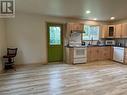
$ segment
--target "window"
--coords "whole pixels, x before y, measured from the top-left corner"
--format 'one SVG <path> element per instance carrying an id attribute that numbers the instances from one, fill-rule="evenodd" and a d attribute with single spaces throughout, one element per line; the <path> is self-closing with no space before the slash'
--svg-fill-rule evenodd
<path id="1" fill-rule="evenodd" d="M 50 45 L 61 45 L 61 28 L 59 27 L 49 27 L 50 31 L 49 29 L 50 34 L 49 32 L 50 36 Z"/>
<path id="2" fill-rule="evenodd" d="M 85 34 L 84 32 L 82 37 L 84 37 L 81 39 L 86 40 L 99 40 L 99 29 L 100 27 L 99 26 L 89 25 L 85 25 L 84 28 Z"/>

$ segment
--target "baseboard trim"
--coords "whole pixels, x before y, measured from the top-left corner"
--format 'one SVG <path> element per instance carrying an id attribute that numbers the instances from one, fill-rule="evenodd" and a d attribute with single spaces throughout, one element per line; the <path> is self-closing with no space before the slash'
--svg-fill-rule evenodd
<path id="1" fill-rule="evenodd" d="M 27 66 L 34 65 L 46 65 L 48 63 L 33 63 L 21 64 L 16 64 L 15 62 L 15 66 L 24 66 L 29 65 Z"/>

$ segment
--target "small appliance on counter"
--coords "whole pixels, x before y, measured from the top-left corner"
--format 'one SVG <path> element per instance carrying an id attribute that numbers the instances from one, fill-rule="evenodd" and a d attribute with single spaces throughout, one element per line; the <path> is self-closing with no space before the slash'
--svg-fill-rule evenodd
<path id="1" fill-rule="evenodd" d="M 117 42 L 116 45 L 116 46 L 120 47 L 123 46 L 122 43 Z"/>
<path id="2" fill-rule="evenodd" d="M 115 40 L 106 40 L 105 44 L 108 45 L 115 45 Z"/>
<path id="3" fill-rule="evenodd" d="M 82 42 L 82 46 L 85 46 L 86 44 L 86 42 Z"/>

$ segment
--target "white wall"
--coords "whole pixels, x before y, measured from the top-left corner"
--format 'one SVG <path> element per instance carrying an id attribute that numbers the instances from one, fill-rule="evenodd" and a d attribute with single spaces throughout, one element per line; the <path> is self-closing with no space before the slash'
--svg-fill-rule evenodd
<path id="1" fill-rule="evenodd" d="M 2 57 L 6 51 L 6 35 L 5 24 L 5 20 L 4 19 L 0 19 L 0 72 L 2 69 Z"/>
<path id="2" fill-rule="evenodd" d="M 121 20 L 117 20 L 112 22 L 111 24 L 116 24 L 127 23 L 127 19 L 123 19 Z"/>
<path id="3" fill-rule="evenodd" d="M 45 54 L 46 46 L 45 48 L 46 43 L 45 38 L 46 40 L 45 36 L 45 32 L 43 30 L 43 26 L 44 26 L 42 22 L 42 18 L 43 17 L 34 15 L 30 16 L 32 15 L 17 14 L 16 16 L 17 17 L 13 19 L 9 19 L 6 21 L 7 33 L 7 43 L 8 47 L 17 47 L 18 49 L 18 53 L 16 61 L 17 64 L 24 64 L 37 63 L 41 63 L 41 62 L 45 63 L 46 61 L 46 55 L 45 57 L 46 53 Z"/>
<path id="4" fill-rule="evenodd" d="M 81 20 L 69 19 L 56 17 L 42 16 L 31 14 L 22 14 L 18 13 L 17 15 L 16 13 L 16 18 L 12 19 L 8 19 L 6 22 L 7 36 L 7 43 L 8 47 L 17 47 L 19 49 L 16 61 L 17 64 L 23 64 L 40 63 L 46 63 L 47 61 L 47 44 L 46 31 L 47 33 L 46 26 L 46 22 L 47 22 L 63 23 L 64 24 L 68 22 L 81 22 L 87 24 L 92 24 L 96 25 L 105 24 L 105 22 L 86 21 Z"/>

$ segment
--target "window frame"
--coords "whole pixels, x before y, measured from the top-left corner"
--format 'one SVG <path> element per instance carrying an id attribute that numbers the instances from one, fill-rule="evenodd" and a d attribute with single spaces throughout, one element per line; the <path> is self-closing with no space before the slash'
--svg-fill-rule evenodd
<path id="1" fill-rule="evenodd" d="M 99 39 L 100 41 L 100 35 L 101 29 L 101 25 L 94 25 L 88 24 L 84 24 L 84 26 L 99 26 Z M 83 41 L 92 41 L 90 40 L 83 40 L 83 32 L 82 34 L 82 38 L 81 36 L 82 40 Z M 98 41 L 99 40 L 92 40 L 94 41 Z M 84 31 L 84 30 L 83 29 L 83 31 Z"/>

